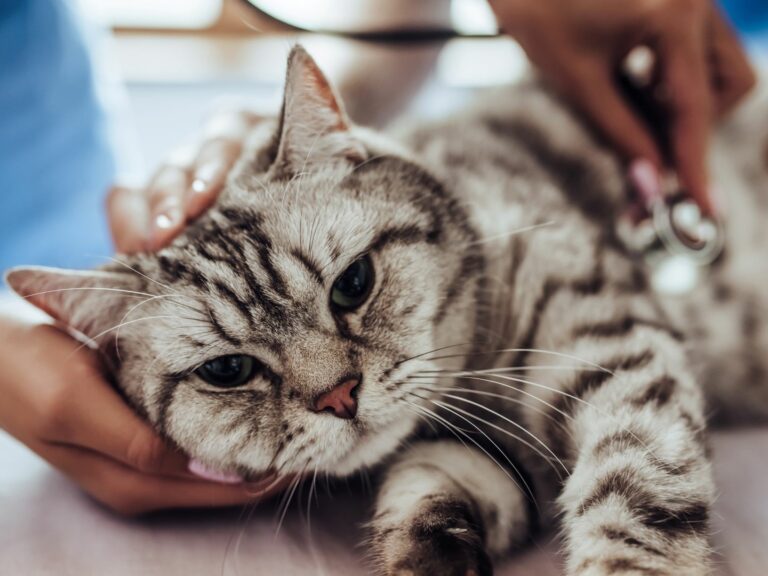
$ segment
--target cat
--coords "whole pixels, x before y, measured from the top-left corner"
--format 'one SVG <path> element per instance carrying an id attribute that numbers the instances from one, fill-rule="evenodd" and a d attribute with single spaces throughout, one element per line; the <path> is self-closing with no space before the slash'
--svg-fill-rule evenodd
<path id="1" fill-rule="evenodd" d="M 126 256 L 93 272 L 21 267 L 5 276 L 12 289 L 72 329 L 91 338 L 114 364 L 117 384 L 133 407 L 167 439 L 212 469 L 250 476 L 273 470 L 281 476 L 323 473 L 342 478 L 364 468 L 381 472 L 367 544 L 372 570 L 383 575 L 482 575 L 541 526 L 560 522 L 568 575 L 709 575 L 708 517 L 715 492 L 707 448 L 705 410 L 724 420 L 768 415 L 766 293 L 758 285 L 768 274 L 762 253 L 768 239 L 759 218 L 768 207 L 758 193 L 768 182 L 764 150 L 768 126 L 765 102 L 748 105 L 717 134 L 713 152 L 714 179 L 729 197 L 728 247 L 704 283 L 686 298 L 661 297 L 650 288 L 647 269 L 617 241 L 614 223 L 628 202 L 622 164 L 557 97 L 534 80 L 507 88 L 448 118 L 383 135 L 351 124 L 337 94 L 311 57 L 298 45 L 289 56 L 283 105 L 279 117 L 258 126 L 215 206 L 160 252 Z"/>

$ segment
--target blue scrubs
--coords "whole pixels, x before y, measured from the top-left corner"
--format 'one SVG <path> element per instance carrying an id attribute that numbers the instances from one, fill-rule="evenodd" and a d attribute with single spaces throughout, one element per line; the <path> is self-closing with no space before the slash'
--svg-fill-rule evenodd
<path id="1" fill-rule="evenodd" d="M 108 135 L 106 118 L 96 92 L 92 65 L 79 21 L 70 0 L 0 0 L 0 271 L 15 264 L 40 264 L 83 267 L 101 261 L 112 252 L 104 215 L 104 196 L 114 177 L 114 163 Z"/>
<path id="2" fill-rule="evenodd" d="M 768 32 L 768 1 L 764 0 L 721 0 L 721 4 L 723 8 L 728 14 L 733 25 L 745 36 L 765 37 Z"/>

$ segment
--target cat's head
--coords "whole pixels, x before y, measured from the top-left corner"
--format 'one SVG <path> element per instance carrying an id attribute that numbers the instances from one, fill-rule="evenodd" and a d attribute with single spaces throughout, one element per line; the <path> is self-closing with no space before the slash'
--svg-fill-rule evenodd
<path id="1" fill-rule="evenodd" d="M 433 409 L 421 387 L 434 379 L 429 372 L 438 347 L 472 340 L 476 279 L 481 263 L 464 210 L 425 169 L 350 123 L 335 92 L 309 55 L 298 46 L 290 54 L 283 107 L 269 144 L 243 157 L 215 206 L 159 253 L 124 257 L 96 272 L 21 267 L 7 273 L 9 286 L 61 322 L 92 338 L 115 363 L 116 379 L 128 398 L 160 431 L 187 452 L 213 468 L 251 473 L 274 469 L 282 472 L 321 471 L 342 474 L 376 463 L 393 451 L 420 422 L 420 409 Z"/>

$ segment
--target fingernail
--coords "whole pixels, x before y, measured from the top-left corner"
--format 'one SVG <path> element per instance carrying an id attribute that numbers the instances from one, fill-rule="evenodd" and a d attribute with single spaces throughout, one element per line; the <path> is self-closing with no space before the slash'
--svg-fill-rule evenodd
<path id="1" fill-rule="evenodd" d="M 215 163 L 208 163 L 198 167 L 195 172 L 195 176 L 191 186 L 193 192 L 198 193 L 203 193 L 208 191 L 212 183 L 217 177 L 220 170 L 219 164 Z"/>
<path id="2" fill-rule="evenodd" d="M 628 174 L 630 180 L 635 187 L 644 204 L 649 207 L 662 196 L 660 177 L 656 168 L 651 162 L 645 159 L 636 159 L 629 165 Z"/>
<path id="3" fill-rule="evenodd" d="M 158 230 L 163 231 L 173 228 L 179 224 L 180 224 L 182 217 L 182 213 L 180 209 L 177 205 L 171 205 L 157 211 L 154 217 L 154 228 Z"/>
<path id="4" fill-rule="evenodd" d="M 191 459 L 188 465 L 188 470 L 193 474 L 201 478 L 214 482 L 226 484 L 238 484 L 243 482 L 243 478 L 239 475 L 234 473 L 214 470 L 197 460 Z"/>
<path id="5" fill-rule="evenodd" d="M 195 178 L 192 183 L 191 188 L 194 193 L 202 193 L 206 191 L 208 187 L 208 183 L 204 180 L 200 178 Z"/>

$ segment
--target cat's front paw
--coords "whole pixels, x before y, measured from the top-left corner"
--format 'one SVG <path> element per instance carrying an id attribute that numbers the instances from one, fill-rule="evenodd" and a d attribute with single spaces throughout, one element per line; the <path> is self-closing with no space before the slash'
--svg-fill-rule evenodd
<path id="1" fill-rule="evenodd" d="M 464 502 L 444 501 L 432 504 L 407 522 L 374 529 L 371 542 L 373 554 L 380 573 L 385 576 L 491 576 L 493 572 L 492 565 L 484 546 L 481 530 Z"/>

